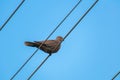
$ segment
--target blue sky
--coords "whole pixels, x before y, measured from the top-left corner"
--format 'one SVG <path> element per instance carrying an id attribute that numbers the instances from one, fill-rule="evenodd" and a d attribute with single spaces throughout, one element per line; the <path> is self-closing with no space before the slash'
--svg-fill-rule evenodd
<path id="1" fill-rule="evenodd" d="M 66 39 L 62 44 L 61 49 L 57 53 L 52 55 L 48 60 L 36 73 L 30 80 L 110 80 L 120 69 L 120 7 L 120 0 L 100 0 L 97 4 L 89 13 Z M 52 0 L 26 0 L 24 4 L 20 8 L 17 12 L 0 33 L 0 64 L 0 80 L 9 80 L 10 78 L 26 60 L 37 48 L 26 47 L 24 44 L 25 41 L 37 41 L 46 39 L 46 38 L 57 25 L 65 16 L 79 0 L 58 0 L 60 1 Z M 77 21 L 91 5 L 95 0 L 82 0 L 81 4 L 79 5 L 69 17 L 61 26 L 49 39 L 55 39 L 59 35 L 64 37 L 67 33 Z M 40 49 L 37 53 L 30 61 L 15 78 L 14 80 L 26 80 L 29 76 L 47 55 L 43 52 Z M 14 0 L 10 1 L 6 0 L 0 0 L 0 26 L 5 21 L 21 1 L 22 0 Z M 120 75 L 115 79 L 120 80 Z"/>

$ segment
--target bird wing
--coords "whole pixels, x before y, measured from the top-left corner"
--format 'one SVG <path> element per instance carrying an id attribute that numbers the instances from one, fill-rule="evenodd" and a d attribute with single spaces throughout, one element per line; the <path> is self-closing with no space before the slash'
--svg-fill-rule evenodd
<path id="1" fill-rule="evenodd" d="M 55 46 L 59 45 L 59 42 L 55 40 L 47 40 L 45 43 L 44 42 L 45 41 L 34 41 L 35 43 L 41 45 L 45 47 L 55 48 Z M 45 44 L 43 44 L 42 43 L 44 43 Z"/>
<path id="2" fill-rule="evenodd" d="M 49 40 L 44 43 L 49 46 L 54 46 L 58 45 L 58 41 L 54 40 Z"/>
<path id="3" fill-rule="evenodd" d="M 39 44 L 43 43 L 45 44 L 48 45 L 55 44 L 59 43 L 55 40 L 48 40 L 44 43 L 44 41 L 34 41 L 35 43 L 39 43 Z"/>

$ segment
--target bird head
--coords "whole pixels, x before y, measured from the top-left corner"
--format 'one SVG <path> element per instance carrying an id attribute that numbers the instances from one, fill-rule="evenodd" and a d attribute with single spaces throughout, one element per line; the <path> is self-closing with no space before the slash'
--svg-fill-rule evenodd
<path id="1" fill-rule="evenodd" d="M 57 36 L 56 40 L 61 41 L 59 42 L 63 41 L 63 37 L 59 36 Z"/>

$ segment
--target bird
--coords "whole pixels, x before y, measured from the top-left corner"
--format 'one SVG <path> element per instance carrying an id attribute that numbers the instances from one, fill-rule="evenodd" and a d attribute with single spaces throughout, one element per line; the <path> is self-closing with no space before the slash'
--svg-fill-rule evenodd
<path id="1" fill-rule="evenodd" d="M 32 42 L 26 41 L 25 40 L 25 44 L 26 46 L 35 47 L 45 52 L 46 53 L 50 54 L 50 55 L 54 53 L 58 52 L 58 50 L 59 50 L 61 46 L 61 42 L 63 41 L 63 37 L 59 36 L 57 36 L 55 40 L 51 40 L 37 41 Z"/>

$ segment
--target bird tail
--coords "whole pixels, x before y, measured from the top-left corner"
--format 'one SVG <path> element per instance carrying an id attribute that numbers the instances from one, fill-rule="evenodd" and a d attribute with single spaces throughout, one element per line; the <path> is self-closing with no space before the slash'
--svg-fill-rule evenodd
<path id="1" fill-rule="evenodd" d="M 26 46 L 37 47 L 37 46 L 38 45 L 33 42 L 27 42 L 26 40 L 25 44 Z"/>

